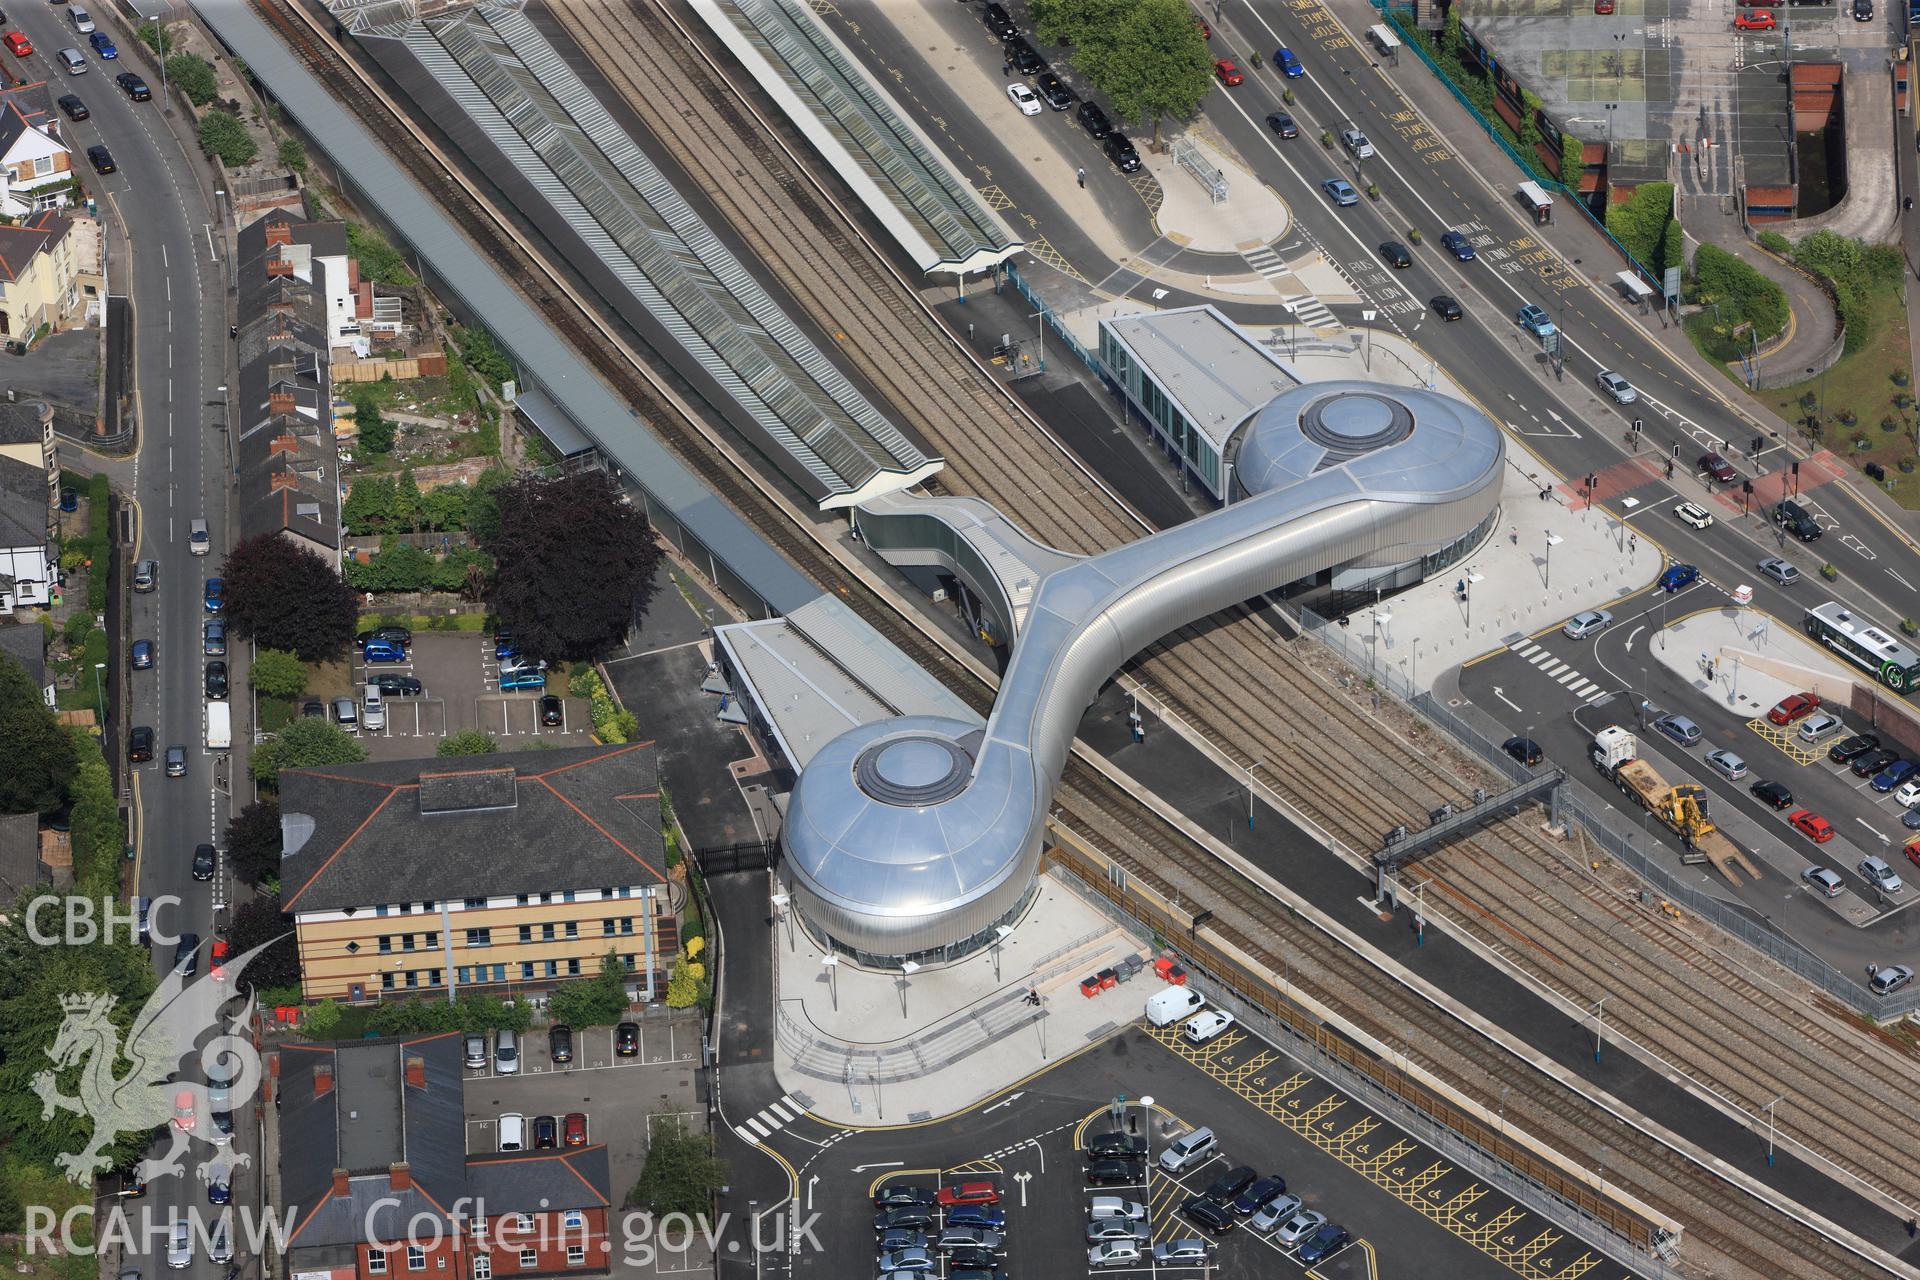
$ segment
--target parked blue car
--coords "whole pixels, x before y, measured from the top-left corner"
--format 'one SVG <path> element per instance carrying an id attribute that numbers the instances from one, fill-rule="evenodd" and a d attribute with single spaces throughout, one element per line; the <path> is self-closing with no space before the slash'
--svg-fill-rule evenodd
<path id="1" fill-rule="evenodd" d="M 1005 1212 L 1000 1208 L 982 1205 L 963 1205 L 950 1208 L 946 1213 L 946 1227 L 968 1227 L 996 1231 L 1003 1230 L 1005 1223 Z"/>
<path id="2" fill-rule="evenodd" d="M 1457 231 L 1448 230 L 1441 237 L 1442 245 L 1458 260 L 1463 262 L 1475 260 L 1476 252 L 1470 240 L 1463 234 Z"/>
<path id="3" fill-rule="evenodd" d="M 500 677 L 499 686 L 502 692 L 525 689 L 538 689 L 546 687 L 546 679 L 545 674 L 537 670 L 523 670 L 504 674 Z"/>
<path id="4" fill-rule="evenodd" d="M 1870 785 L 1873 791 L 1884 793 L 1890 792 L 1905 783 L 1920 771 L 1920 765 L 1911 760 L 1901 759 L 1893 762 L 1872 779 Z"/>
<path id="5" fill-rule="evenodd" d="M 1274 62 L 1281 70 L 1284 76 L 1291 78 L 1296 78 L 1304 76 L 1304 68 L 1299 59 L 1286 46 L 1281 46 L 1275 50 Z"/>
<path id="6" fill-rule="evenodd" d="M 224 580 L 216 577 L 206 580 L 204 594 L 204 608 L 208 614 L 217 614 L 223 611 L 224 605 Z"/>
<path id="7" fill-rule="evenodd" d="M 408 659 L 404 647 L 388 640 L 374 639 L 366 642 L 363 649 L 363 659 L 366 664 L 404 662 Z"/>
<path id="8" fill-rule="evenodd" d="M 1296 1254 L 1296 1261 L 1310 1265 L 1318 1263 L 1351 1243 L 1351 1235 L 1344 1227 L 1330 1223 L 1323 1226 L 1301 1243 Z"/>
<path id="9" fill-rule="evenodd" d="M 1694 583 L 1699 577 L 1699 569 L 1692 564 L 1677 563 L 1670 566 L 1661 576 L 1658 581 L 1659 587 L 1669 593 L 1676 592 Z"/>
<path id="10" fill-rule="evenodd" d="M 103 32 L 95 31 L 89 35 L 89 41 L 96 54 L 103 59 L 117 59 L 117 50 L 109 37 Z"/>

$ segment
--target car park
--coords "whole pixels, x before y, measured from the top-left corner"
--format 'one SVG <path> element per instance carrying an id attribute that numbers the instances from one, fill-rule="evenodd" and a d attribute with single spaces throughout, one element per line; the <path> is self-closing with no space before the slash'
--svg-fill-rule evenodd
<path id="1" fill-rule="evenodd" d="M 1243 83 L 1244 76 L 1232 59 L 1219 59 L 1214 62 L 1214 73 L 1216 77 L 1225 87 L 1236 87 Z"/>
<path id="2" fill-rule="evenodd" d="M 139 75 L 129 72 L 123 72 L 116 75 L 115 80 L 132 101 L 149 101 L 152 96 L 150 88 Z"/>
<path id="3" fill-rule="evenodd" d="M 1284 1193 L 1273 1196 L 1257 1207 L 1247 1221 L 1248 1227 L 1261 1234 L 1273 1234 L 1300 1211 L 1303 1202 L 1299 1196 L 1291 1193 Z"/>
<path id="4" fill-rule="evenodd" d="M 1545 309 L 1535 304 L 1525 304 L 1515 314 L 1516 323 L 1539 339 L 1543 340 L 1555 334 L 1556 330 Z"/>
<path id="5" fill-rule="evenodd" d="M 209 843 L 199 843 L 196 847 L 191 860 L 191 875 L 193 880 L 201 882 L 211 881 L 215 873 L 216 853 L 215 846 Z"/>
<path id="6" fill-rule="evenodd" d="M 1271 131 L 1283 139 L 1293 139 L 1299 137 L 1299 129 L 1296 121 L 1290 114 L 1283 112 L 1274 112 L 1266 115 L 1266 123 Z"/>
<path id="7" fill-rule="evenodd" d="M 1156 1245 L 1153 1250 L 1153 1260 L 1156 1267 L 1185 1266 L 1198 1266 L 1207 1263 L 1215 1253 L 1215 1245 L 1197 1237 L 1169 1241 Z"/>
<path id="8" fill-rule="evenodd" d="M 1088 1216 L 1094 1220 L 1117 1218 L 1143 1222 L 1147 1215 L 1147 1209 L 1141 1202 L 1117 1196 L 1100 1195 L 1092 1197 L 1088 1206 Z"/>
<path id="9" fill-rule="evenodd" d="M 1039 116 L 1042 111 L 1042 105 L 1038 98 L 1024 82 L 1015 81 L 1007 87 L 1007 96 L 1025 116 Z"/>
<path id="10" fill-rule="evenodd" d="M 1144 1258 L 1143 1248 L 1139 1242 L 1130 1239 L 1103 1241 L 1090 1247 L 1087 1253 L 1087 1265 L 1092 1268 L 1109 1268 L 1138 1265 Z"/>
<path id="11" fill-rule="evenodd" d="M 1476 252 L 1470 239 L 1462 233 L 1454 230 L 1444 231 L 1440 238 L 1442 246 L 1459 261 L 1473 261 L 1476 257 Z"/>
<path id="12" fill-rule="evenodd" d="M 874 1225 L 877 1234 L 900 1228 L 923 1230 L 931 1228 L 935 1222 L 929 1206 L 911 1205 L 884 1209 L 876 1214 Z"/>
<path id="13" fill-rule="evenodd" d="M 130 658 L 132 668 L 136 670 L 152 669 L 154 661 L 154 644 L 152 640 L 140 639 L 134 641 L 131 647 Z"/>
<path id="14" fill-rule="evenodd" d="M 1083 101 L 1075 113 L 1081 127 L 1096 141 L 1102 141 L 1113 132 L 1111 122 L 1101 108 L 1093 101 Z"/>
<path id="15" fill-rule="evenodd" d="M 1412 264 L 1412 256 L 1407 246 L 1401 242 L 1390 240 L 1379 244 L 1379 252 L 1383 260 L 1396 269 L 1409 268 Z"/>
<path id="16" fill-rule="evenodd" d="M 1782 586 L 1789 586 L 1796 582 L 1800 576 L 1798 568 L 1789 562 L 1778 557 L 1765 557 L 1757 563 L 1757 570 Z"/>
<path id="17" fill-rule="evenodd" d="M 1860 858 L 1860 879 L 1885 894 L 1895 894 L 1907 889 L 1891 865 L 1877 854 L 1869 854 L 1864 858 Z"/>
<path id="18" fill-rule="evenodd" d="M 1286 78 L 1298 78 L 1304 75 L 1304 66 L 1297 57 L 1283 44 L 1276 49 L 1273 60 Z"/>
<path id="19" fill-rule="evenodd" d="M 1833 839 L 1836 833 L 1830 823 L 1821 815 L 1807 809 L 1799 809 L 1789 814 L 1789 823 L 1796 830 L 1816 844 L 1825 843 Z"/>
<path id="20" fill-rule="evenodd" d="M 1848 764 L 1863 755 L 1880 748 L 1880 742 L 1876 734 L 1870 733 L 1858 733 L 1850 736 L 1835 744 L 1827 753 L 1828 760 L 1837 764 Z"/>
<path id="21" fill-rule="evenodd" d="M 1784 785 L 1773 781 L 1762 780 L 1750 785 L 1749 792 L 1776 811 L 1791 807 L 1793 803 L 1792 791 Z"/>
<path id="22" fill-rule="evenodd" d="M 1873 792 L 1888 793 L 1908 782 L 1920 768 L 1915 762 L 1904 758 L 1893 761 L 1871 779 L 1870 785 Z"/>
<path id="23" fill-rule="evenodd" d="M 1088 1163 L 1084 1172 L 1085 1179 L 1089 1185 L 1135 1185 L 1143 1183 L 1146 1179 L 1145 1160 L 1113 1157 L 1095 1159 Z"/>
<path id="24" fill-rule="evenodd" d="M 1716 749 L 1705 754 L 1705 760 L 1709 767 L 1730 781 L 1736 781 L 1746 776 L 1749 768 L 1743 758 L 1735 753 L 1725 749 Z"/>
<path id="25" fill-rule="evenodd" d="M 1623 377 L 1611 370 L 1603 369 L 1596 374 L 1596 385 L 1606 394 L 1617 403 L 1622 404 L 1632 403 L 1638 399 L 1637 390 Z"/>
<path id="26" fill-rule="evenodd" d="M 1849 765 L 1850 771 L 1858 778 L 1866 779 L 1875 775 L 1899 758 L 1897 754 L 1885 749 L 1876 749 L 1856 757 Z"/>
<path id="27" fill-rule="evenodd" d="M 1662 590 L 1670 594 L 1681 590 L 1695 583 L 1700 577 L 1697 566 L 1684 563 L 1676 563 L 1668 567 L 1661 575 L 1657 583 Z"/>
<path id="28" fill-rule="evenodd" d="M 1188 1198 L 1181 1206 L 1181 1214 L 1210 1233 L 1219 1234 L 1229 1231 L 1238 1225 L 1238 1220 L 1230 1204 L 1224 1204 L 1203 1196 Z"/>
<path id="29" fill-rule="evenodd" d="M 1612 624 L 1613 616 L 1610 611 L 1602 609 L 1582 611 L 1571 618 L 1563 625 L 1562 632 L 1569 639 L 1584 639 L 1596 634 Z"/>
<path id="30" fill-rule="evenodd" d="M 1511 737 L 1502 744 L 1502 750 L 1517 762 L 1530 767 L 1543 762 L 1544 754 L 1537 742 L 1525 737 Z"/>
<path id="31" fill-rule="evenodd" d="M 1818 709 L 1821 704 L 1818 696 L 1810 692 L 1799 692 L 1780 700 L 1767 714 L 1768 722 L 1780 726 L 1789 725 Z"/>
<path id="32" fill-rule="evenodd" d="M 1801 879 L 1810 888 L 1826 897 L 1836 897 L 1844 890 L 1844 882 L 1838 874 L 1830 869 L 1819 865 L 1810 865 L 1801 872 Z"/>
<path id="33" fill-rule="evenodd" d="M 1869 988 L 1875 995 L 1888 995 L 1908 985 L 1913 980 L 1913 970 L 1905 965 L 1879 966 L 1869 965 L 1867 969 L 1869 976 Z"/>
<path id="34" fill-rule="evenodd" d="M 1357 159 L 1370 159 L 1377 153 L 1367 136 L 1359 129 L 1349 127 L 1339 134 L 1341 146 Z"/>
<path id="35" fill-rule="evenodd" d="M 1691 746 L 1699 742 L 1703 736 L 1702 731 L 1690 718 L 1679 715 L 1669 715 L 1661 717 L 1655 721 L 1655 728 L 1670 739 L 1682 746 Z"/>
<path id="36" fill-rule="evenodd" d="M 1462 319 L 1463 312 L 1458 301 L 1451 296 L 1442 294 L 1430 299 L 1429 306 L 1437 316 L 1444 321 L 1452 321 Z"/>
<path id="37" fill-rule="evenodd" d="M 94 144 L 87 147 L 86 152 L 89 163 L 98 174 L 108 174 L 116 171 L 117 167 L 108 148 L 100 144 Z"/>
<path id="38" fill-rule="evenodd" d="M 1069 89 L 1056 73 L 1047 70 L 1036 77 L 1034 88 L 1037 93 L 1050 109 L 1063 112 L 1071 108 L 1077 99 L 1075 94 Z"/>
<path id="39" fill-rule="evenodd" d="M 59 107 L 70 120 L 77 121 L 90 118 L 90 112 L 82 99 L 73 94 L 63 94 L 57 100 Z"/>
<path id="40" fill-rule="evenodd" d="M 1350 1233 L 1343 1227 L 1329 1223 L 1323 1225 L 1301 1242 L 1297 1249 L 1296 1260 L 1308 1265 L 1317 1264 L 1347 1246 L 1351 1241 Z"/>
<path id="41" fill-rule="evenodd" d="M 1713 524 L 1713 516 L 1697 504 L 1690 502 L 1683 502 L 1674 507 L 1673 512 L 1677 519 L 1695 529 L 1705 529 Z"/>
<path id="42" fill-rule="evenodd" d="M 1134 144 L 1122 133 L 1114 131 L 1107 134 L 1102 144 L 1104 154 L 1122 173 L 1132 173 L 1140 170 L 1141 162 Z"/>
<path id="43" fill-rule="evenodd" d="M 970 1204 L 954 1206 L 945 1212 L 945 1223 L 948 1228 L 963 1226 L 977 1227 L 997 1231 L 1004 1230 L 1006 1219 L 1004 1209 L 985 1205 Z"/>
<path id="44" fill-rule="evenodd" d="M 204 670 L 204 690 L 207 698 L 211 700 L 223 700 L 227 698 L 229 690 L 229 680 L 227 664 L 224 660 L 216 659 L 206 662 Z"/>
<path id="45" fill-rule="evenodd" d="M 184 744 L 171 744 L 166 748 L 164 760 L 164 772 L 167 777 L 184 777 L 187 771 L 187 750 Z"/>
<path id="46" fill-rule="evenodd" d="M 1836 716 L 1824 711 L 1817 711 L 1800 722 L 1795 735 L 1802 741 L 1808 744 L 1816 744 L 1834 735 L 1845 731 L 1845 726 Z"/>
<path id="47" fill-rule="evenodd" d="M 628 1021 L 619 1023 L 615 1029 L 615 1056 L 626 1057 L 637 1056 L 640 1048 L 638 1023 Z"/>
<path id="48" fill-rule="evenodd" d="M 1347 207 L 1357 205 L 1359 200 L 1358 191 L 1343 178 L 1330 178 L 1322 182 L 1322 189 L 1335 203 L 1337 207 Z"/>
<path id="49" fill-rule="evenodd" d="M 1218 1010 L 1207 1010 L 1187 1021 L 1182 1028 L 1182 1038 L 1193 1044 L 1203 1044 L 1215 1038 L 1232 1026 L 1235 1020 L 1230 1012 Z"/>

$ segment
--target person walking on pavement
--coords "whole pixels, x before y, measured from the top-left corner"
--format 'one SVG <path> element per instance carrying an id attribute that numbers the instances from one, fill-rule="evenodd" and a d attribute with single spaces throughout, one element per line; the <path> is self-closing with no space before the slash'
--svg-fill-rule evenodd
<path id="1" fill-rule="evenodd" d="M 1517 526 L 1510 528 L 1510 538 L 1514 546 L 1517 546 L 1518 542 Z"/>
<path id="2" fill-rule="evenodd" d="M 1628 547 L 1629 555 L 1631 556 L 1637 553 L 1637 534 L 1629 534 Z"/>
<path id="3" fill-rule="evenodd" d="M 1086 172 L 1084 166 L 1076 169 L 1076 176 L 1079 188 L 1084 189 L 1086 184 Z"/>

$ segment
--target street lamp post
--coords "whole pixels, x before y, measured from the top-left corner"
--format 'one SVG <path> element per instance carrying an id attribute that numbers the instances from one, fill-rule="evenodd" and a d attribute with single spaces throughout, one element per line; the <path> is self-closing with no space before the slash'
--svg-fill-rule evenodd
<path id="1" fill-rule="evenodd" d="M 1363 331 L 1363 368 L 1370 373 L 1370 339 L 1372 324 L 1378 313 L 1375 309 L 1366 309 L 1361 312 L 1365 327 Z"/>
<path id="2" fill-rule="evenodd" d="M 827 972 L 829 978 L 830 994 L 833 1008 L 837 1013 L 837 971 L 840 961 L 838 954 L 830 954 L 822 958 L 822 966 Z"/>
<path id="3" fill-rule="evenodd" d="M 162 111 L 166 110 L 169 104 L 167 96 L 167 39 L 164 26 L 159 14 L 154 14 L 149 17 L 155 28 L 158 53 L 163 82 Z"/>
<path id="4" fill-rule="evenodd" d="M 105 662 L 98 662 L 93 665 L 96 683 L 96 694 L 97 714 L 100 724 L 103 737 L 105 732 L 104 698 L 101 673 L 105 668 Z"/>
<path id="5" fill-rule="evenodd" d="M 1469 569 L 1465 576 L 1469 589 L 1465 595 L 1466 613 L 1466 627 L 1471 630 L 1471 608 L 1472 588 L 1482 581 L 1483 576 Z"/>
<path id="6" fill-rule="evenodd" d="M 1036 319 L 1037 361 L 1038 370 L 1043 373 L 1045 369 L 1044 336 L 1044 320 L 1046 313 L 1042 308 L 1033 313 L 1030 318 Z"/>
<path id="7" fill-rule="evenodd" d="M 1551 582 L 1551 548 L 1565 540 L 1560 536 L 1548 533 L 1545 542 L 1546 551 L 1545 558 L 1545 587 L 1550 590 Z"/>
<path id="8" fill-rule="evenodd" d="M 1255 760 L 1252 764 L 1248 765 L 1245 770 L 1247 782 L 1247 823 L 1250 830 L 1254 827 L 1254 785 L 1253 771 L 1262 766 L 1263 761 Z"/>
<path id="9" fill-rule="evenodd" d="M 900 985 L 903 1014 L 903 1018 L 908 1016 L 907 994 L 910 984 L 910 978 L 921 966 L 916 962 L 909 960 L 904 960 L 901 965 Z"/>
<path id="10" fill-rule="evenodd" d="M 1001 950 L 1004 944 L 1014 931 L 1009 925 L 998 925 L 995 929 L 996 934 L 992 947 L 996 984 L 1001 980 Z"/>
<path id="11" fill-rule="evenodd" d="M 791 904 L 789 895 L 782 893 L 773 895 L 771 901 L 776 910 L 777 915 L 785 919 L 790 951 L 794 945 Z"/>
<path id="12" fill-rule="evenodd" d="M 1776 1132 L 1775 1125 L 1775 1108 L 1778 1103 L 1783 1100 L 1783 1096 L 1774 1099 L 1766 1104 L 1766 1108 L 1768 1124 L 1768 1133 L 1766 1155 L 1766 1162 L 1770 1168 L 1774 1162 L 1774 1149 Z"/>

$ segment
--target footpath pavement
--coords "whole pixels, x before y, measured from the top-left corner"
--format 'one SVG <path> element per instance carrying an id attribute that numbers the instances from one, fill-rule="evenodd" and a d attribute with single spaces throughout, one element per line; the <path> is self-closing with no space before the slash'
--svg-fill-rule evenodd
<path id="1" fill-rule="evenodd" d="M 1822 367 L 1838 333 L 1838 320 L 1831 300 L 1817 284 L 1791 265 L 1760 248 L 1746 236 L 1737 212 L 1720 206 L 1718 202 L 1694 201 L 1685 206 L 1683 221 L 1689 233 L 1741 259 L 1781 287 L 1788 297 L 1791 322 L 1787 334 L 1770 348 L 1763 351 L 1758 362 L 1760 375 L 1774 385 L 1785 385 L 1805 381 L 1807 367 Z"/>

